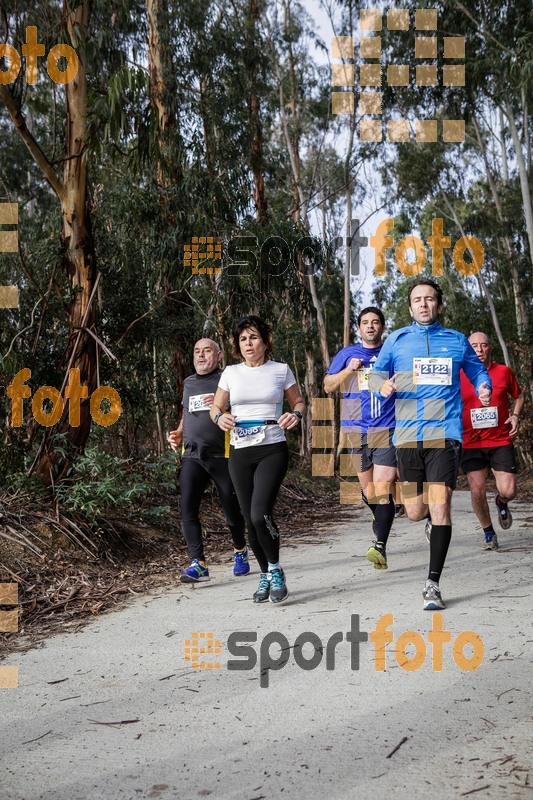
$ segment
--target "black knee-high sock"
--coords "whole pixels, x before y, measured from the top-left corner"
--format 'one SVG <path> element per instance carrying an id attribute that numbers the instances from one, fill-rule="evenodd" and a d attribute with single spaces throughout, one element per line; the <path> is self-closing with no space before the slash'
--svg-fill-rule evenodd
<path id="1" fill-rule="evenodd" d="M 439 525 L 433 524 L 431 533 L 430 546 L 430 559 L 428 579 L 438 583 L 443 569 L 452 534 L 452 525 Z"/>
<path id="2" fill-rule="evenodd" d="M 389 495 L 389 501 L 385 504 L 377 504 L 375 510 L 375 515 L 377 526 L 377 541 L 386 545 L 395 516 L 395 503 L 392 495 Z"/>
<path id="3" fill-rule="evenodd" d="M 375 513 L 377 506 L 377 504 L 369 502 L 365 494 L 362 491 L 362 498 L 363 502 L 367 505 L 375 517 Z"/>

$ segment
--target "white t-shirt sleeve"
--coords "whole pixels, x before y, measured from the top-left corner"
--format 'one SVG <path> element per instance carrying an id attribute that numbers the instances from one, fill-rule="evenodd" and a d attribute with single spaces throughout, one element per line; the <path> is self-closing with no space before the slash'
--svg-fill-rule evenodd
<path id="1" fill-rule="evenodd" d="M 288 365 L 287 366 L 287 370 L 285 382 L 283 387 L 284 389 L 285 390 L 296 384 L 296 380 L 294 375 L 292 371 Z"/>
<path id="2" fill-rule="evenodd" d="M 227 392 L 231 391 L 230 390 L 229 385 L 228 366 L 223 371 L 220 377 L 218 388 L 219 388 Z"/>

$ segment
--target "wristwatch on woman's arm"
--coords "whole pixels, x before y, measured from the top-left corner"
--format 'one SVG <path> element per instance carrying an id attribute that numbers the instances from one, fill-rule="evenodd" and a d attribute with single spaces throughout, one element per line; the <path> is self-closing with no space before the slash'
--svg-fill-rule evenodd
<path id="1" fill-rule="evenodd" d="M 291 413 L 300 421 L 302 420 L 303 416 L 301 412 L 299 411 L 292 411 Z"/>

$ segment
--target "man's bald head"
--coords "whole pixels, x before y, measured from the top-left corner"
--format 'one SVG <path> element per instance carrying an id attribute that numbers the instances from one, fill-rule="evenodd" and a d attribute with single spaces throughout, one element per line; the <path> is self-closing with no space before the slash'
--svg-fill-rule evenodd
<path id="1" fill-rule="evenodd" d="M 198 347 L 204 347 L 208 345 L 212 345 L 217 352 L 221 352 L 221 348 L 215 340 L 208 338 L 203 338 L 197 341 L 195 345 L 195 349 Z"/>
<path id="2" fill-rule="evenodd" d="M 490 365 L 491 344 L 488 335 L 482 332 L 475 332 L 469 337 L 469 341 L 479 358 L 485 366 Z"/>
<path id="3" fill-rule="evenodd" d="M 220 347 L 217 342 L 209 338 L 204 338 L 197 341 L 194 347 L 193 361 L 196 372 L 200 375 L 208 374 L 212 372 L 217 368 L 218 364 L 222 357 L 222 353 Z"/>

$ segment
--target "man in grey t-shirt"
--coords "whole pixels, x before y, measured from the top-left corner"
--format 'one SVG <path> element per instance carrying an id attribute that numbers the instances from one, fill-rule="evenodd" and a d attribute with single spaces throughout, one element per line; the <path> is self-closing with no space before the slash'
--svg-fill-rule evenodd
<path id="1" fill-rule="evenodd" d="M 224 432 L 210 420 L 209 411 L 222 373 L 218 366 L 222 356 L 218 343 L 210 339 L 201 339 L 195 344 L 193 358 L 196 374 L 190 376 L 184 381 L 183 414 L 178 428 L 168 434 L 168 440 L 174 452 L 182 448 L 182 463 L 180 477 L 182 528 L 191 559 L 191 564 L 180 576 L 181 582 L 192 583 L 209 580 L 209 573 L 205 558 L 199 514 L 200 504 L 210 480 L 215 482 L 222 508 L 231 532 L 234 546 L 234 576 L 247 575 L 250 569 L 245 541 L 245 526 L 228 470 L 226 438 Z"/>

